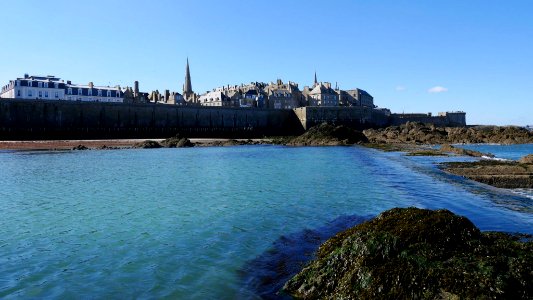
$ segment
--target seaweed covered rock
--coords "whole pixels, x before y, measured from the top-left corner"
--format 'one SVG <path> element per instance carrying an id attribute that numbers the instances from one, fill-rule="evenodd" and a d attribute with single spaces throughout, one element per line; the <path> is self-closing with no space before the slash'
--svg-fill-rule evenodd
<path id="1" fill-rule="evenodd" d="M 361 224 L 338 234 L 320 246 L 316 259 L 285 284 L 284 291 L 297 298 L 308 299 L 437 299 L 481 298 L 531 299 L 533 295 L 533 242 L 530 236 L 488 232 L 483 233 L 466 218 L 455 215 L 447 210 L 429 210 L 413 208 L 396 208 L 383 213 L 373 220 Z"/>
<path id="2" fill-rule="evenodd" d="M 478 151 L 460 148 L 447 144 L 445 144 L 440 147 L 440 151 L 443 152 L 449 152 L 461 155 L 476 157 L 489 157 L 493 159 L 494 155 L 490 153 L 483 153 Z"/>
<path id="3" fill-rule="evenodd" d="M 161 148 L 162 146 L 156 141 L 151 140 L 147 140 L 134 144 L 133 147 L 136 148 L 150 149 L 154 148 Z"/>
<path id="4" fill-rule="evenodd" d="M 80 144 L 81 145 L 78 145 L 72 148 L 72 150 L 88 150 L 89 148 L 85 146 Z"/>
<path id="5" fill-rule="evenodd" d="M 195 145 L 188 139 L 189 138 L 183 137 L 178 134 L 176 136 L 166 139 L 161 142 L 162 147 L 173 148 L 192 147 Z"/>
<path id="6" fill-rule="evenodd" d="M 326 146 L 349 145 L 360 143 L 368 142 L 368 139 L 361 132 L 346 126 L 341 125 L 339 126 L 335 126 L 325 123 L 312 127 L 303 134 L 297 137 L 291 139 L 285 144 L 293 146 Z"/>
<path id="7" fill-rule="evenodd" d="M 427 124 L 416 122 L 408 122 L 399 126 L 391 126 L 386 128 L 376 129 L 369 129 L 362 131 L 371 143 L 400 143 L 423 144 L 441 144 L 448 143 L 452 144 L 465 143 L 491 143 L 512 144 L 533 143 L 533 133 L 524 128 L 513 126 L 507 126 L 503 127 L 495 126 L 453 127 L 437 127 L 433 124 Z"/>
<path id="8" fill-rule="evenodd" d="M 446 171 L 453 174 L 465 177 L 472 180 L 500 188 L 505 188 L 509 189 L 518 188 L 525 188 L 529 189 L 533 188 L 533 163 L 521 163 L 514 161 L 484 160 L 479 161 L 469 162 L 448 162 L 440 164 L 440 167 Z"/>

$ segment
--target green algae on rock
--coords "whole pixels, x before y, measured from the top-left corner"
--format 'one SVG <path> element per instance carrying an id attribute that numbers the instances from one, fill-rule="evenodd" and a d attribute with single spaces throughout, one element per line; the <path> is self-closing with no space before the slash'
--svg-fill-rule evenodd
<path id="1" fill-rule="evenodd" d="M 524 235 L 488 232 L 481 232 L 466 218 L 455 215 L 447 210 L 429 210 L 414 208 L 396 208 L 380 214 L 377 218 L 354 227 L 338 234 L 321 245 L 317 254 L 317 258 L 286 283 L 283 290 L 296 298 L 309 299 L 417 299 L 497 298 L 518 299 L 531 299 L 533 295 L 533 237 Z"/>
<path id="2" fill-rule="evenodd" d="M 369 141 L 362 132 L 343 125 L 336 126 L 325 123 L 313 127 L 308 130 L 302 135 L 289 139 L 285 144 L 292 146 L 331 146 L 352 145 L 358 143 L 364 143 Z"/>

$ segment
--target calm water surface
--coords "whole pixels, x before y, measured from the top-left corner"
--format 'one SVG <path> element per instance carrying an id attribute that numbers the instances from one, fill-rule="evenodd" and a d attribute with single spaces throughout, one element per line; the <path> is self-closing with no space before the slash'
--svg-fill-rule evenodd
<path id="1" fill-rule="evenodd" d="M 179 149 L 45 152 L 0 152 L 0 298 L 145 298 L 248 299 L 259 298 L 261 274 L 273 271 L 260 268 L 273 265 L 271 253 L 292 246 L 291 251 L 303 251 L 297 246 L 330 230 L 355 223 L 393 207 L 446 208 L 469 218 L 481 229 L 533 233 L 533 200 L 503 190 L 492 188 L 439 172 L 434 163 L 452 158 L 406 157 L 399 153 L 386 153 L 358 147 L 319 147 L 295 148 L 272 146 L 245 146 Z"/>

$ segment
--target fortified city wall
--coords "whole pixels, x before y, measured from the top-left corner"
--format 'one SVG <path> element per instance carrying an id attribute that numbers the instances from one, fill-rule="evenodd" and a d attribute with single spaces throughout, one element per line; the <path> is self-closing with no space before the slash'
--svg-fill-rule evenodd
<path id="1" fill-rule="evenodd" d="M 190 107 L 156 104 L 133 104 L 90 102 L 66 101 L 4 100 L 0 101 L 0 139 L 6 140 L 33 139 L 91 139 L 114 138 L 167 138 L 181 132 L 190 137 L 212 137 L 245 138 L 279 135 L 298 134 L 304 131 L 292 110 L 252 109 L 201 107 Z"/>
<path id="2" fill-rule="evenodd" d="M 342 124 L 361 129 L 372 127 L 381 127 L 400 124 L 410 121 L 433 123 L 440 126 L 465 126 L 464 113 L 447 113 L 442 116 L 432 117 L 428 115 L 389 115 L 382 111 L 366 107 L 303 107 L 292 110 L 245 108 L 180 106 L 157 104 L 130 104 L 94 102 L 27 100 L 1 99 L 0 104 L 0 140 L 77 139 L 136 138 L 165 138 L 181 133 L 189 137 L 199 137 L 248 138 L 270 136 L 298 135 L 312 126 L 325 122 L 338 125 Z"/>

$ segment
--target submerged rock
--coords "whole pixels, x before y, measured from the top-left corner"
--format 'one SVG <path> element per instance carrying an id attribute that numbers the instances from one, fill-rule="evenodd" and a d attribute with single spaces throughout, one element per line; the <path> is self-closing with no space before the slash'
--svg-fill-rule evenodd
<path id="1" fill-rule="evenodd" d="M 481 232 L 467 218 L 455 215 L 447 210 L 429 210 L 413 208 L 397 208 L 385 212 L 369 222 L 363 223 L 338 234 L 320 246 L 316 259 L 285 284 L 284 291 L 297 298 L 308 299 L 439 299 L 479 298 L 531 299 L 533 295 L 533 242 L 530 236 L 490 232 Z"/>
<path id="2" fill-rule="evenodd" d="M 324 123 L 319 125 L 318 125 L 311 128 L 301 135 L 288 140 L 285 144 L 293 146 L 327 146 L 350 145 L 358 143 L 365 143 L 369 141 L 361 132 L 346 126 L 341 125 L 339 126 L 335 126 Z"/>
<path id="3" fill-rule="evenodd" d="M 156 141 L 150 140 L 145 140 L 147 141 L 140 142 L 133 145 L 133 148 L 140 148 L 149 149 L 155 148 L 159 148 L 163 147 Z"/>

